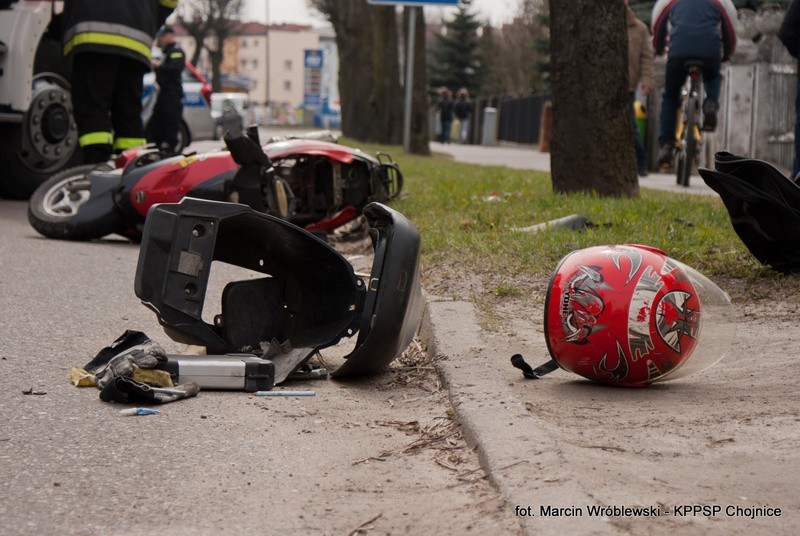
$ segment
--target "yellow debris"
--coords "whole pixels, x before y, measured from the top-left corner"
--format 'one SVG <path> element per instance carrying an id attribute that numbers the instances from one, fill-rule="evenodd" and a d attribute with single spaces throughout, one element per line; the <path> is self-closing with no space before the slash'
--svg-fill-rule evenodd
<path id="1" fill-rule="evenodd" d="M 134 364 L 133 368 L 133 372 L 131 376 L 133 380 L 148 384 L 154 387 L 174 387 L 170 374 L 166 371 L 155 369 L 143 369 Z"/>
<path id="2" fill-rule="evenodd" d="M 94 387 L 97 385 L 95 376 L 78 366 L 73 366 L 70 370 L 70 381 L 77 387 Z"/>

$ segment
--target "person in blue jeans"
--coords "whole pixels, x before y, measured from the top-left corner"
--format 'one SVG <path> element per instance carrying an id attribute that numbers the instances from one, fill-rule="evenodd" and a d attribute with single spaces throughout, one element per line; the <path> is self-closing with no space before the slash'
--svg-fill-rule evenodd
<path id="1" fill-rule="evenodd" d="M 446 88 L 441 89 L 441 99 L 437 106 L 440 113 L 440 120 L 441 132 L 439 141 L 442 143 L 450 143 L 450 131 L 451 131 L 455 107 L 455 103 L 452 97 L 452 92 Z"/>
<path id="2" fill-rule="evenodd" d="M 687 61 L 703 61 L 702 72 L 706 94 L 703 106 L 703 130 L 714 131 L 717 125 L 718 100 L 722 79 L 720 72 L 721 62 L 728 60 L 735 50 L 736 40 L 734 29 L 737 11 L 730 0 L 658 0 L 653 9 L 652 15 L 654 48 L 657 55 L 661 55 L 667 49 L 667 59 L 664 90 L 660 115 L 658 165 L 668 167 L 672 160 L 675 144 L 676 117 L 680 106 L 681 90 L 688 74 Z"/>
<path id="3" fill-rule="evenodd" d="M 800 0 L 793 0 L 790 5 L 780 28 L 778 36 L 790 54 L 795 58 L 800 59 Z M 792 179 L 796 179 L 800 170 L 800 77 L 799 75 L 797 85 L 797 90 L 795 102 L 795 112 L 796 116 L 794 130 L 794 158 L 792 170 Z M 800 75 L 800 64 L 798 66 L 798 74 Z"/>

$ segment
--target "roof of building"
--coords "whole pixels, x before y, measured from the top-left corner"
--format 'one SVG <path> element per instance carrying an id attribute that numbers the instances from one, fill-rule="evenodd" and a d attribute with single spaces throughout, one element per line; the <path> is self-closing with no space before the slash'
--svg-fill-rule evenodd
<path id="1" fill-rule="evenodd" d="M 314 28 L 309 25 L 286 23 L 268 25 L 258 22 L 241 22 L 233 30 L 232 35 L 237 36 L 265 36 L 268 30 L 288 32 L 295 32 L 310 31 Z M 177 20 L 172 26 L 177 36 L 188 36 L 189 34 L 186 28 Z"/>
<path id="2" fill-rule="evenodd" d="M 267 32 L 267 25 L 257 22 L 242 22 L 234 29 L 233 34 L 236 35 L 259 35 L 264 36 Z"/>

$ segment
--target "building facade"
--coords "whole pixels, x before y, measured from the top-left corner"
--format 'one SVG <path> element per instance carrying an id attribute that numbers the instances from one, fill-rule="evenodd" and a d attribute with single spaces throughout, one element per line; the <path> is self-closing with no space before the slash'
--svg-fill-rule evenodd
<path id="1" fill-rule="evenodd" d="M 313 115 L 324 99 L 329 106 L 338 107 L 338 55 L 333 30 L 329 28 L 317 29 L 307 25 L 288 24 L 266 25 L 256 22 L 240 23 L 233 36 L 226 40 L 221 68 L 223 89 L 227 91 L 238 91 L 247 92 L 257 120 L 279 124 L 312 123 Z M 190 58 L 194 54 L 195 40 L 180 26 L 176 24 L 176 37 Z M 203 50 L 197 67 L 208 76 L 211 70 L 207 52 Z M 318 67 L 309 65 L 308 57 L 322 57 Z"/>

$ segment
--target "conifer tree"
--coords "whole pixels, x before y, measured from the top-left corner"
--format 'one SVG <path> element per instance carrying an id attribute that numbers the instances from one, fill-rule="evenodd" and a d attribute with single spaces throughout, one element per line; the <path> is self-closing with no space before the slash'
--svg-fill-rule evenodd
<path id="1" fill-rule="evenodd" d="M 429 74 L 429 83 L 432 88 L 447 87 L 454 91 L 464 87 L 473 95 L 477 93 L 487 75 L 487 70 L 479 43 L 479 31 L 482 25 L 476 14 L 472 11 L 471 0 L 462 0 L 458 10 L 453 19 L 444 23 L 446 30 L 443 34 L 437 34 L 432 53 Z"/>

